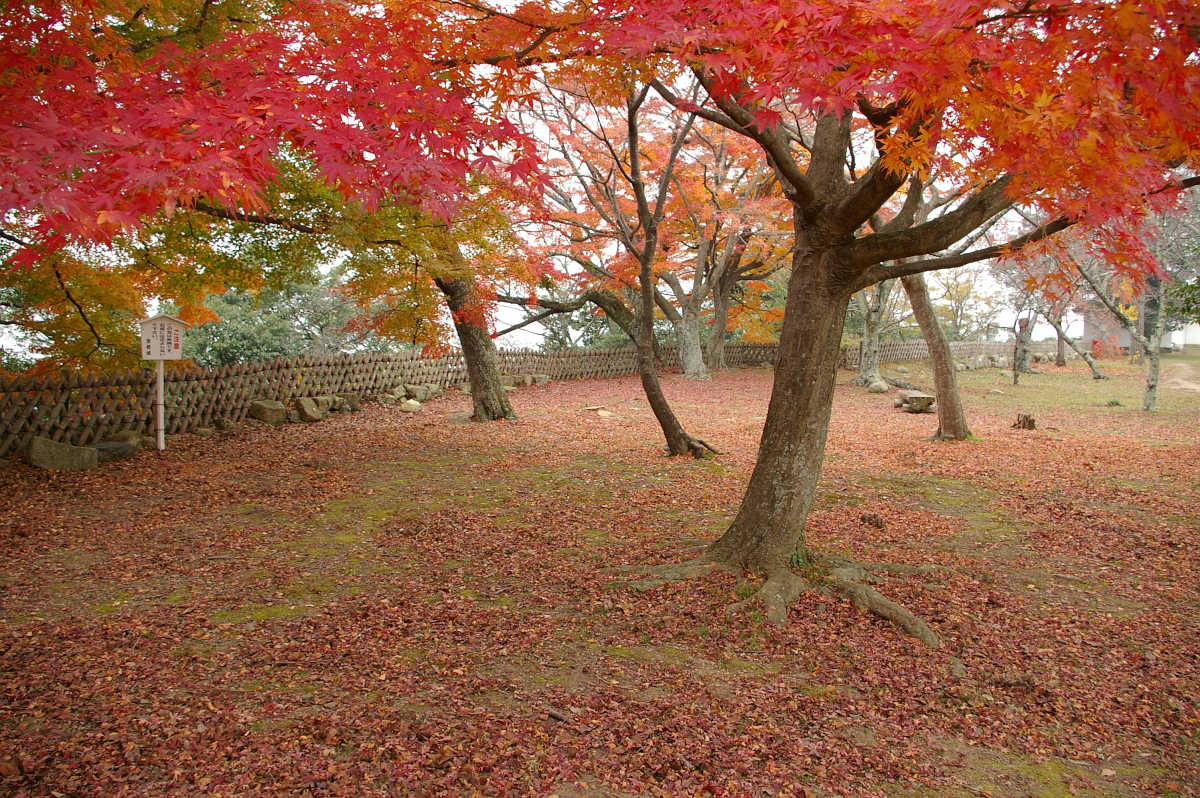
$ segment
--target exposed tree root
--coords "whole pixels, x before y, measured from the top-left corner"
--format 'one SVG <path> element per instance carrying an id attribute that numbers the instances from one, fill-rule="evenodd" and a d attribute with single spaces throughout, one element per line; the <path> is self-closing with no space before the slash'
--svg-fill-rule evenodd
<path id="1" fill-rule="evenodd" d="M 835 591 L 848 598 L 859 608 L 870 611 L 884 619 L 892 622 L 909 634 L 932 648 L 940 648 L 940 640 L 924 621 L 914 615 L 904 607 L 888 599 L 868 584 L 870 579 L 865 569 L 849 566 L 844 566 L 830 570 L 830 580 Z"/>
<path id="2" fill-rule="evenodd" d="M 624 567 L 611 570 L 631 572 L 645 576 L 631 583 L 630 586 L 639 591 L 653 589 L 669 583 L 700 577 L 716 571 L 729 571 L 728 566 L 704 556 L 680 563 L 649 567 Z"/>
<path id="3" fill-rule="evenodd" d="M 890 385 L 897 388 L 927 392 L 921 387 L 909 382 L 895 378 L 889 377 L 884 377 L 884 381 Z"/>
<path id="4" fill-rule="evenodd" d="M 810 562 L 814 572 L 808 579 L 785 568 L 773 570 L 749 597 L 732 605 L 728 612 L 735 613 L 761 600 L 769 622 L 779 626 L 787 625 L 788 607 L 803 593 L 811 591 L 848 598 L 858 608 L 869 611 L 899 627 L 906 633 L 932 648 L 940 648 L 940 639 L 925 622 L 901 605 L 887 598 L 871 585 L 885 580 L 883 575 L 907 575 L 940 573 L 949 570 L 939 566 L 917 566 L 889 563 L 861 563 L 833 556 L 815 558 Z M 633 567 L 612 569 L 644 576 L 631 584 L 637 590 L 653 589 L 668 583 L 704 576 L 715 571 L 737 572 L 728 564 L 704 556 L 681 563 L 645 568 Z"/>
<path id="5" fill-rule="evenodd" d="M 769 576 L 752 596 L 731 606 L 728 612 L 735 613 L 758 599 L 762 601 L 769 621 L 778 626 L 786 626 L 789 605 L 805 592 L 813 589 L 813 585 L 806 579 L 785 569 L 780 569 Z"/>
<path id="6" fill-rule="evenodd" d="M 696 459 L 702 459 L 710 454 L 719 456 L 721 452 L 702 439 L 689 435 L 685 433 L 682 443 L 685 447 L 679 451 L 673 451 L 671 446 L 667 448 L 668 457 L 683 454 L 690 454 Z"/>

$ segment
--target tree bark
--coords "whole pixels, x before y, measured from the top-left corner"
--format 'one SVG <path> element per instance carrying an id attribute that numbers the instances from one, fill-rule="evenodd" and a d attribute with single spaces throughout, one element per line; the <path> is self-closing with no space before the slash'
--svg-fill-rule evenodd
<path id="1" fill-rule="evenodd" d="M 725 368 L 725 350 L 729 313 L 733 288 L 737 281 L 737 269 L 727 269 L 720 277 L 713 289 L 713 314 L 712 325 L 706 347 L 706 362 L 709 369 L 716 370 Z"/>
<path id="2" fill-rule="evenodd" d="M 712 557 L 733 567 L 771 574 L 786 569 L 793 558 L 806 562 L 805 525 L 821 469 L 832 405 L 842 330 L 850 291 L 835 284 L 818 253 L 805 257 L 797 253 L 794 259 L 770 402 L 760 444 L 758 458 L 739 511 L 726 533 L 709 547 Z"/>
<path id="3" fill-rule="evenodd" d="M 1059 367 L 1063 367 L 1067 366 L 1066 353 L 1067 344 L 1061 331 L 1061 316 L 1059 320 L 1059 325 L 1055 325 L 1057 339 L 1056 340 L 1056 352 L 1055 365 Z"/>
<path id="4" fill-rule="evenodd" d="M 698 312 L 690 307 L 686 307 L 678 320 L 673 325 L 679 349 L 681 364 L 685 377 L 692 379 L 709 379 L 700 338 L 700 320 Z"/>
<path id="5" fill-rule="evenodd" d="M 664 435 L 670 456 L 690 454 L 698 458 L 710 447 L 687 434 L 671 407 L 662 390 L 655 366 L 655 353 L 653 343 L 653 320 L 654 314 L 653 277 L 649 258 L 643 258 L 639 274 L 639 282 L 641 305 L 638 315 L 637 362 L 640 378 L 647 399 Z"/>
<path id="6" fill-rule="evenodd" d="M 478 302 L 473 283 L 469 278 L 436 278 L 435 282 L 446 298 L 461 345 L 471 387 L 475 421 L 490 421 L 505 418 L 515 418 L 515 413 L 508 399 L 501 380 L 496 347 L 487 330 L 472 322 L 471 318 Z"/>
<path id="7" fill-rule="evenodd" d="M 1143 410 L 1149 412 L 1156 411 L 1157 391 L 1159 378 L 1161 350 L 1160 343 L 1163 325 L 1163 315 L 1161 311 L 1163 288 L 1162 279 L 1152 274 L 1146 281 L 1148 291 L 1145 306 L 1144 347 L 1149 361 L 1143 401 Z"/>
<path id="8" fill-rule="evenodd" d="M 1035 373 L 1030 364 L 1030 344 L 1033 327 L 1032 318 L 1020 318 L 1017 322 L 1016 338 L 1015 342 L 1013 367 L 1014 373 Z"/>
<path id="9" fill-rule="evenodd" d="M 864 330 L 858 376 L 851 382 L 855 384 L 868 386 L 874 383 L 884 381 L 880 371 L 880 337 L 884 312 L 894 281 L 887 280 L 857 294 L 859 307 L 864 323 Z"/>
<path id="10" fill-rule="evenodd" d="M 937 413 L 939 422 L 938 430 L 933 437 L 937 440 L 965 440 L 971 436 L 958 388 L 955 364 L 947 339 L 934 313 L 923 275 L 919 274 L 900 278 L 929 350 L 934 375 Z"/>

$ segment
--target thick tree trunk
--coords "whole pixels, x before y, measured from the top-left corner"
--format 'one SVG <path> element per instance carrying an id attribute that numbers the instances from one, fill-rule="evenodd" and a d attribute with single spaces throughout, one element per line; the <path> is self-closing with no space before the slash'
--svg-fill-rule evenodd
<path id="1" fill-rule="evenodd" d="M 471 318 L 476 312 L 477 299 L 472 281 L 465 278 L 437 278 L 435 282 L 446 297 L 460 342 L 468 373 L 474 407 L 474 418 L 478 421 L 489 421 L 505 418 L 516 418 L 502 384 L 496 348 L 487 330 L 472 322 Z"/>
<path id="2" fill-rule="evenodd" d="M 710 379 L 705 365 L 704 354 L 700 339 L 700 322 L 699 313 L 689 308 L 685 308 L 679 320 L 673 323 L 675 334 L 679 349 L 681 364 L 685 377 L 692 379 Z"/>
<path id="3" fill-rule="evenodd" d="M 880 322 L 872 312 L 864 320 L 864 331 L 858 375 L 855 380 L 856 384 L 869 385 L 883 381 L 880 371 L 880 334 L 881 326 Z"/>
<path id="4" fill-rule="evenodd" d="M 1106 379 L 1105 375 L 1101 373 L 1093 357 L 1090 352 L 1076 344 L 1074 340 L 1068 336 L 1062 327 L 1059 319 L 1043 314 L 1043 318 L 1055 329 L 1059 342 L 1064 343 L 1079 355 L 1088 365 L 1092 373 L 1093 379 Z"/>
<path id="5" fill-rule="evenodd" d="M 883 378 L 880 372 L 880 336 L 883 324 L 883 314 L 894 281 L 889 280 L 867 289 L 865 298 L 859 304 L 864 324 L 863 336 L 858 374 L 852 382 L 856 384 L 869 386 L 874 383 L 883 382 Z"/>
<path id="6" fill-rule="evenodd" d="M 1055 365 L 1059 367 L 1063 367 L 1067 366 L 1066 351 L 1067 346 L 1061 331 L 1061 318 L 1060 324 L 1056 329 L 1056 352 Z"/>
<path id="7" fill-rule="evenodd" d="M 934 375 L 936 400 L 939 426 L 934 438 L 938 440 L 965 440 L 971 436 L 958 388 L 955 364 L 947 339 L 934 313 L 923 275 L 919 274 L 902 278 L 902 283 L 929 350 Z"/>
<path id="8" fill-rule="evenodd" d="M 794 558 L 806 561 L 805 526 L 823 460 L 840 352 L 840 340 L 850 292 L 836 287 L 823 271 L 823 259 L 813 256 L 803 260 L 794 259 L 770 402 L 760 444 L 758 458 L 739 511 L 727 532 L 709 548 L 713 558 L 737 568 L 771 574 L 785 569 Z"/>
<path id="9" fill-rule="evenodd" d="M 721 277 L 714 288 L 713 295 L 713 316 L 712 325 L 706 348 L 706 362 L 709 369 L 714 370 L 726 368 L 725 354 L 726 335 L 733 287 L 736 282 L 736 276 L 727 271 Z"/>

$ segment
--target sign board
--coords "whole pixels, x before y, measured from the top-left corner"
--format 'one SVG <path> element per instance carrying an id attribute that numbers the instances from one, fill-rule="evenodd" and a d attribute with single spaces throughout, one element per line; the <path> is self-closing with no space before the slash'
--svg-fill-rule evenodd
<path id="1" fill-rule="evenodd" d="M 157 315 L 141 322 L 141 355 L 143 360 L 177 360 L 182 358 L 182 343 L 183 331 L 188 325 L 179 319 L 165 315 Z"/>
<path id="2" fill-rule="evenodd" d="M 165 448 L 165 417 L 164 372 L 163 360 L 181 360 L 183 330 L 189 325 L 181 320 L 161 313 L 141 322 L 141 352 L 143 360 L 156 360 L 155 422 L 157 443 L 157 449 L 161 451 Z"/>

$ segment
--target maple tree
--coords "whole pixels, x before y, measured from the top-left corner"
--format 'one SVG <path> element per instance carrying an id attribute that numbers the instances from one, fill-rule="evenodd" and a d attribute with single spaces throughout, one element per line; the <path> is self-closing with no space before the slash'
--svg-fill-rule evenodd
<path id="1" fill-rule="evenodd" d="M 750 138 L 761 147 L 792 206 L 796 239 L 772 397 L 755 470 L 737 516 L 709 553 L 718 563 L 767 575 L 760 593 L 777 621 L 786 618 L 786 605 L 811 584 L 789 570 L 789 564 L 814 562 L 804 543 L 804 528 L 823 454 L 845 305 L 855 291 L 885 279 L 977 262 L 1024 246 L 1078 223 L 1116 225 L 1195 178 L 1176 179 L 1169 167 L 1193 163 L 1200 141 L 1197 50 L 1200 11 L 1191 3 L 1078 2 L 1014 3 L 816 3 L 798 8 L 768 1 L 702 9 L 691 3 L 636 2 L 606 6 L 627 15 L 606 40 L 636 55 L 665 54 L 704 85 L 709 97 L 700 106 L 673 90 L 674 76 L 663 65 L 655 89 L 684 113 L 695 114 Z M 940 216 L 914 224 L 915 203 L 864 229 L 911 177 L 923 177 L 932 167 L 953 202 Z M 948 249 L 1018 202 L 1037 208 L 1048 221 L 1031 232 L 999 244 L 946 255 Z M 938 642 L 928 628 L 861 582 L 862 570 L 832 567 L 836 587 L 931 644 Z M 875 146 L 866 158 L 853 145 L 856 128 L 870 128 Z"/>
<path id="2" fill-rule="evenodd" d="M 1197 46 L 1200 11 L 1188 0 L 1057 0 L 981 3 L 971 0 L 861 3 L 842 0 L 702 4 L 681 0 L 608 0 L 595 4 L 502 10 L 471 1 L 453 4 L 406 2 L 363 8 L 304 2 L 257 14 L 263 25 L 227 20 L 210 39 L 162 34 L 173 20 L 114 7 L 23 6 L 3 20 L 6 76 L 0 110 L 0 166 L 15 176 L 0 195 L 36 232 L 23 262 L 58 248 L 65 236 L 99 240 L 142 220 L 211 197 L 227 209 L 255 211 L 274 172 L 270 158 L 284 142 L 311 155 L 321 176 L 349 195 L 398 197 L 440 217 L 453 210 L 468 174 L 502 167 L 518 181 L 533 169 L 532 144 L 500 110 L 506 102 L 528 102 L 527 65 L 570 61 L 579 79 L 624 90 L 631 69 L 684 116 L 705 120 L 756 143 L 791 208 L 794 239 L 778 366 L 756 467 L 736 519 L 709 553 L 719 564 L 768 576 L 761 592 L 776 620 L 807 583 L 788 568 L 793 563 L 826 568 L 837 589 L 935 643 L 927 628 L 864 584 L 861 569 L 821 561 L 806 550 L 804 529 L 823 455 L 842 323 L 850 295 L 882 280 L 975 262 L 1024 247 L 1074 225 L 1108 226 L 1121 248 L 1117 269 L 1145 269 L 1132 219 L 1198 179 L 1190 175 L 1200 146 Z M 954 245 L 1017 203 L 1036 211 L 1044 223 L 1008 241 L 952 252 Z M 914 223 L 915 208 L 888 206 L 904 185 L 933 172 L 951 202 L 938 217 Z M 654 259 L 639 258 L 641 350 L 649 358 Z M 658 221 L 646 194 L 635 198 L 644 244 L 657 243 Z M 680 92 L 684 77 L 704 87 L 698 98 Z M 207 2 L 187 17 L 206 27 Z"/>

